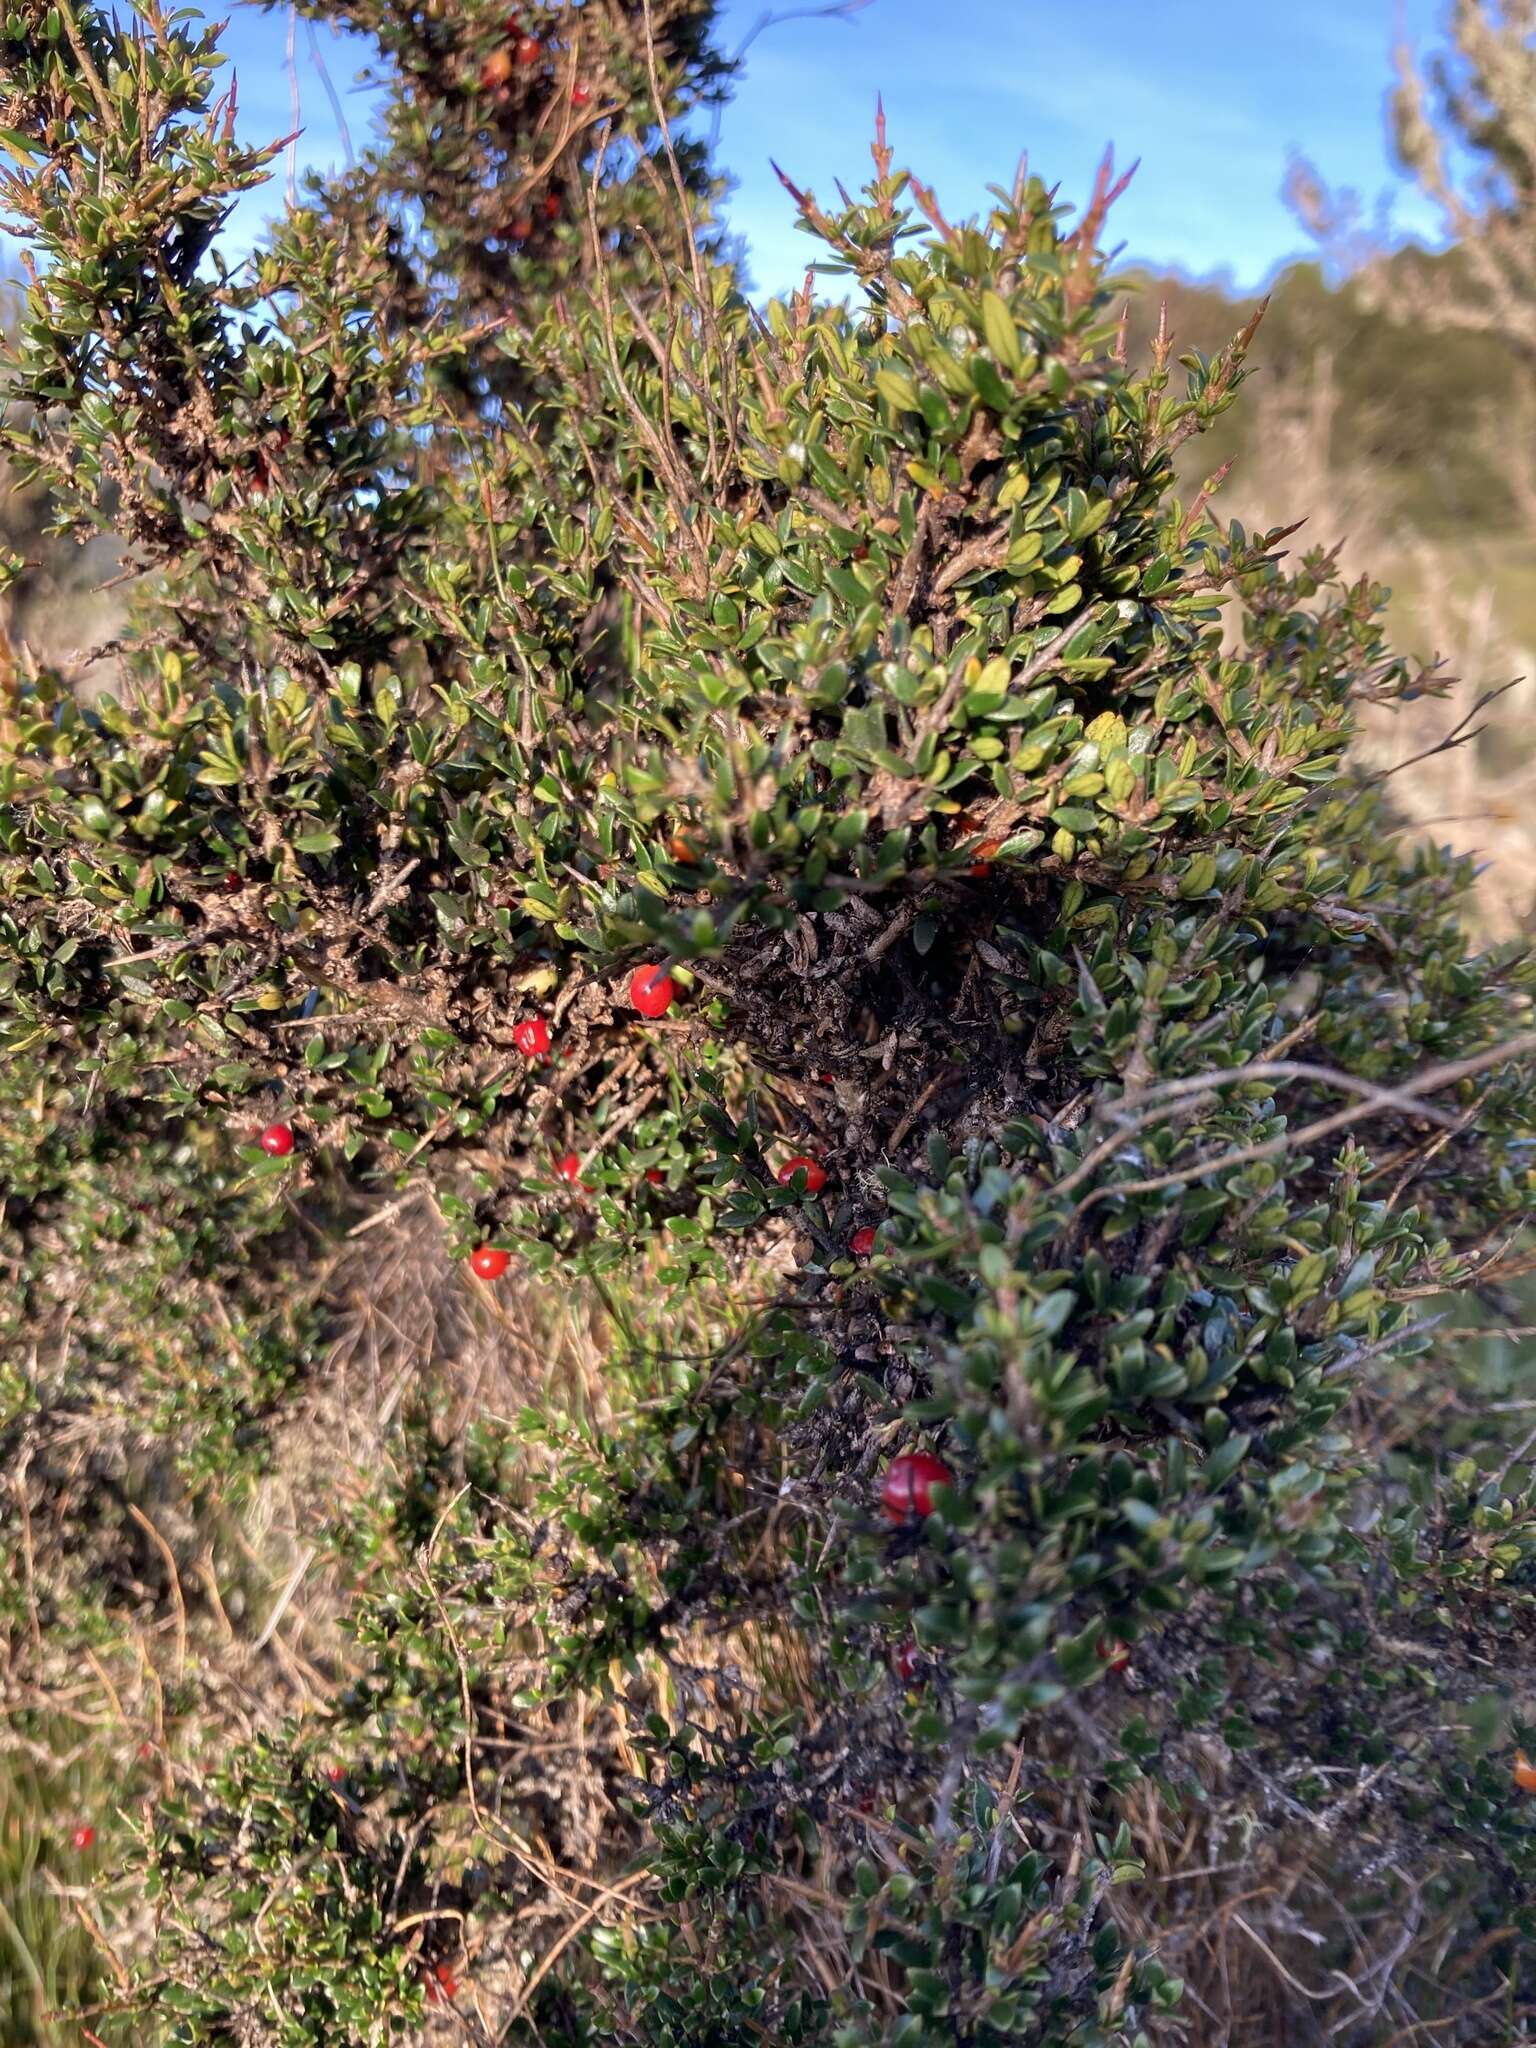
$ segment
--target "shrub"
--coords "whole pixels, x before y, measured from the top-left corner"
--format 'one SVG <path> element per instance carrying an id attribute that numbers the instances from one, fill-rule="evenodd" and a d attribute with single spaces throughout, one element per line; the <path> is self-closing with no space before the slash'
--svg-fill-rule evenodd
<path id="1" fill-rule="evenodd" d="M 14 374 L 19 444 L 82 518 L 117 484 L 129 537 L 156 570 L 120 701 L 83 710 L 44 672 L 18 690 L 0 763 L 5 1030 L 63 1118 L 163 1133 L 236 1263 L 255 1254 L 283 1193 L 315 1225 L 345 1180 L 391 1197 L 427 1180 L 456 1249 L 510 1248 L 535 1294 L 590 1288 L 608 1320 L 601 1391 L 447 1433 L 429 1386 L 403 1410 L 389 1481 L 326 1536 L 353 1579 L 351 1680 L 181 1787 L 143 1837 L 161 1919 L 140 1994 L 175 2042 L 365 2043 L 472 1987 L 492 2038 L 646 2043 L 1137 2043 L 1175 2027 L 1188 1940 L 1145 1870 L 1177 1822 L 1205 1865 L 1307 1861 L 1342 2039 L 1371 2040 L 1406 2008 L 1469 2041 L 1489 1996 L 1533 1989 L 1500 1944 L 1528 1924 L 1534 1854 L 1509 1773 L 1528 1707 L 1536 1521 L 1527 1451 L 1475 1416 L 1453 1472 L 1434 1427 L 1390 1445 L 1383 1415 L 1457 1375 L 1424 1302 L 1513 1278 L 1533 1192 L 1531 963 L 1514 948 L 1472 956 L 1456 919 L 1465 867 L 1397 844 L 1386 792 L 1347 763 L 1354 708 L 1437 686 L 1391 654 L 1375 589 L 1174 493 L 1173 455 L 1238 396 L 1253 326 L 1213 360 L 1126 362 L 1101 235 L 1116 190 L 1107 164 L 1078 223 L 1036 177 L 956 227 L 877 137 L 871 185 L 833 212 L 792 194 L 849 303 L 804 294 L 756 314 L 704 230 L 671 215 L 682 263 L 605 231 L 629 203 L 704 204 L 670 134 L 633 11 L 583 12 L 624 53 L 628 183 L 564 142 L 603 197 L 562 278 L 508 269 L 523 295 L 487 335 L 482 195 L 441 170 L 516 155 L 474 93 L 419 95 L 491 33 L 490 19 L 389 24 L 401 84 L 386 157 L 281 225 L 249 284 L 202 263 L 221 206 L 264 172 L 211 104 L 214 45 L 185 24 L 29 12 L 6 48 L 23 129 L 6 197 L 44 253 Z M 1475 1924 L 1488 1941 L 1454 1987 L 1396 1976 L 1402 1918 L 1415 1930 Z M 524 10 L 549 59 L 507 120 L 561 120 L 565 17 Z M 247 1381 L 283 1399 L 298 1340 L 239 1331 Z M 420 162 L 425 213 L 370 234 L 362 220 Z M 891 1457 L 937 1457 L 930 1496 L 880 1502 Z M 444 283 L 431 320 L 394 316 L 399 265 Z M 632 976 L 655 966 L 677 985 L 664 1016 L 637 1014 Z M 41 1213 L 56 1230 L 89 1171 L 68 1155 Z M 192 1253 L 200 1301 L 239 1298 L 228 1262 Z M 299 1144 L 273 1159 L 249 1142 L 279 1112 Z M 520 1050 L 517 1022 L 546 1020 L 551 1056 Z M 1266 1944 L 1313 1962 L 1277 1910 Z"/>

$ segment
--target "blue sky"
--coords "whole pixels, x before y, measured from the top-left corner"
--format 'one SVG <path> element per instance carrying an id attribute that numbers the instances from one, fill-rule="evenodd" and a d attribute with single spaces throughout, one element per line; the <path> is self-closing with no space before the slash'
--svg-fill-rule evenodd
<path id="1" fill-rule="evenodd" d="M 735 97 L 720 121 L 719 161 L 738 181 L 728 205 L 730 225 L 747 239 L 754 283 L 762 294 L 797 285 L 814 245 L 795 229 L 791 204 L 769 169 L 770 155 L 800 184 L 832 197 L 835 177 L 854 187 L 865 177 L 877 94 L 883 95 L 896 157 L 934 187 L 951 219 L 982 206 L 988 184 L 1008 181 L 1019 152 L 1068 199 L 1081 200 L 1107 142 L 1121 164 L 1142 163 L 1112 222 L 1129 260 L 1206 275 L 1221 271 L 1248 289 L 1309 245 L 1279 194 L 1289 148 L 1301 148 L 1334 184 L 1357 188 L 1369 208 L 1390 188 L 1399 232 L 1433 234 L 1432 214 L 1390 171 L 1384 114 L 1396 20 L 1420 49 L 1434 40 L 1446 0 L 1244 0 L 1229 10 L 1201 0 L 872 0 L 850 20 L 786 19 L 753 40 Z M 341 161 L 342 143 L 311 48 L 318 47 L 357 144 L 369 133 L 370 99 L 353 85 L 365 49 L 300 21 L 295 36 L 304 165 Z M 281 135 L 291 126 L 286 14 L 237 5 L 226 40 L 239 73 L 242 129 L 249 139 Z M 733 51 L 775 0 L 726 0 L 719 41 Z M 260 212 L 247 204 L 240 223 L 243 238 L 255 230 Z M 785 13 L 809 0 L 776 0 Z"/>

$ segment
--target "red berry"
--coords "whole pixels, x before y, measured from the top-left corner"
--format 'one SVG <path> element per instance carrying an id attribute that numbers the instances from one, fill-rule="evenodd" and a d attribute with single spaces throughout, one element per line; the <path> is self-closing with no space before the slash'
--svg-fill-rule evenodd
<path id="1" fill-rule="evenodd" d="M 1003 843 L 1002 838 L 990 838 L 982 841 L 974 850 L 977 857 L 969 869 L 970 876 L 979 879 L 984 878 L 991 872 L 992 858 L 1000 849 Z"/>
<path id="2" fill-rule="evenodd" d="M 895 1658 L 897 1674 L 904 1683 L 910 1684 L 917 1676 L 920 1664 L 920 1653 L 915 1639 L 909 1638 L 898 1647 Z"/>
<path id="3" fill-rule="evenodd" d="M 459 1987 L 453 1972 L 446 1963 L 439 1963 L 429 1967 L 427 1974 L 426 1995 L 428 2003 L 441 2004 L 452 2000 L 456 1995 Z"/>
<path id="4" fill-rule="evenodd" d="M 558 194 L 551 192 L 545 195 L 543 203 L 543 211 L 547 220 L 553 221 L 559 218 L 562 210 L 562 203 Z"/>
<path id="5" fill-rule="evenodd" d="M 533 223 L 531 217 L 525 215 L 514 218 L 510 225 L 509 231 L 512 238 L 517 241 L 526 240 L 531 234 L 533 230 Z"/>
<path id="6" fill-rule="evenodd" d="M 542 46 L 538 38 L 525 34 L 517 39 L 513 53 L 517 63 L 526 68 L 538 63 L 542 55 Z"/>
<path id="7" fill-rule="evenodd" d="M 881 1496 L 884 1512 L 892 1521 L 903 1522 L 927 1516 L 933 1509 L 933 1488 L 938 1485 L 953 1486 L 955 1476 L 945 1462 L 930 1452 L 900 1454 L 891 1460 L 884 1474 Z"/>
<path id="8" fill-rule="evenodd" d="M 569 1152 L 556 1158 L 554 1162 L 554 1172 L 558 1178 L 567 1182 L 581 1185 L 578 1178 L 580 1167 L 580 1161 L 577 1153 Z"/>
<path id="9" fill-rule="evenodd" d="M 500 1248 L 484 1245 L 473 1250 L 470 1261 L 472 1271 L 479 1277 L 488 1281 L 494 1281 L 504 1274 L 510 1263 L 510 1254 Z"/>
<path id="10" fill-rule="evenodd" d="M 502 96 L 512 71 L 512 61 L 505 49 L 497 49 L 486 58 L 480 70 L 479 81 L 481 89 Z"/>
<path id="11" fill-rule="evenodd" d="M 1129 1668 L 1131 1660 L 1129 1647 L 1121 1640 L 1111 1637 L 1104 1637 L 1097 1646 L 1097 1655 L 1107 1666 L 1111 1673 L 1120 1674 Z"/>
<path id="12" fill-rule="evenodd" d="M 514 1042 L 520 1052 L 529 1059 L 548 1053 L 551 1043 L 550 1033 L 546 1023 L 541 1017 L 521 1020 L 514 1029 Z"/>
<path id="13" fill-rule="evenodd" d="M 660 1185 L 664 1183 L 665 1177 L 664 1173 L 660 1168 L 653 1167 L 646 1170 L 645 1175 L 646 1181 L 653 1185 Z"/>
<path id="14" fill-rule="evenodd" d="M 592 97 L 590 89 L 584 84 L 579 82 L 572 86 L 571 95 L 571 104 L 575 107 L 580 108 L 588 105 Z"/>
<path id="15" fill-rule="evenodd" d="M 261 1149 L 270 1156 L 280 1158 L 289 1156 L 294 1149 L 295 1137 L 291 1126 L 282 1122 L 276 1122 L 263 1129 L 259 1134 L 258 1143 Z"/>
<path id="16" fill-rule="evenodd" d="M 676 988 L 671 976 L 658 966 L 639 967 L 631 977 L 629 988 L 630 999 L 635 1009 L 646 1018 L 655 1019 L 665 1014 L 676 997 Z"/>
<path id="17" fill-rule="evenodd" d="M 334 1762 L 325 1767 L 325 1775 L 328 1781 L 333 1784 L 340 1784 L 346 1776 L 345 1767 L 339 1763 Z"/>
<path id="18" fill-rule="evenodd" d="M 777 1179 L 780 1185 L 788 1187 L 799 1170 L 805 1173 L 805 1190 L 809 1193 L 816 1193 L 826 1186 L 828 1177 L 826 1169 L 815 1160 L 806 1155 L 795 1155 L 786 1161 L 778 1170 Z"/>
<path id="19" fill-rule="evenodd" d="M 237 893 L 243 884 L 240 875 L 234 871 L 228 871 L 224 876 L 222 886 L 226 893 Z"/>
<path id="20" fill-rule="evenodd" d="M 71 1842 L 74 1849 L 81 1852 L 87 1851 L 94 1845 L 96 1838 L 96 1830 L 88 1824 L 81 1824 L 74 1829 L 71 1836 Z"/>
<path id="21" fill-rule="evenodd" d="M 849 1241 L 849 1251 L 856 1259 L 865 1259 L 873 1252 L 876 1234 L 875 1227 L 866 1225 L 855 1231 Z"/>

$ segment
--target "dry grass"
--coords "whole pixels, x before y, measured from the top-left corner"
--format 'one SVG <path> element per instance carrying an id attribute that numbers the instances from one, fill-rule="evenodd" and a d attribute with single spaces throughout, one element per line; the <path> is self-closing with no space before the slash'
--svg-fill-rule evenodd
<path id="1" fill-rule="evenodd" d="M 1222 510 L 1253 528 L 1276 527 L 1308 514 L 1290 548 L 1340 544 L 1340 570 L 1351 579 L 1365 575 L 1392 588 L 1391 637 L 1395 646 L 1423 661 L 1443 661 L 1448 693 L 1401 706 L 1365 707 L 1357 753 L 1363 764 L 1388 775 L 1393 797 L 1410 828 L 1480 862 L 1475 909 L 1485 937 L 1504 938 L 1530 929 L 1536 917 L 1536 754 L 1528 740 L 1532 691 L 1536 689 L 1536 583 L 1530 575 L 1536 506 L 1527 532 L 1497 539 L 1469 532 L 1452 548 L 1382 524 L 1375 508 L 1388 501 L 1382 478 L 1350 451 L 1349 423 L 1341 417 L 1331 358 L 1319 352 L 1307 380 L 1255 381 L 1243 398 L 1252 413 L 1249 442 L 1261 455 L 1246 462 L 1223 495 Z M 1518 678 L 1514 688 L 1484 705 L 1489 692 Z M 1452 748 L 1439 745 L 1452 732 L 1465 736 Z"/>

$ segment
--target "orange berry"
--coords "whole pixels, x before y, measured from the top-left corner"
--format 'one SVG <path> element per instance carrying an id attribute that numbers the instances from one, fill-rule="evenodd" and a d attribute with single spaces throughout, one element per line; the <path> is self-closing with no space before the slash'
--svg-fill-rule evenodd
<path id="1" fill-rule="evenodd" d="M 481 89 L 487 91 L 497 91 L 506 85 L 512 74 L 513 64 L 511 56 L 505 48 L 498 48 L 486 58 L 480 69 L 479 80 Z"/>
<path id="2" fill-rule="evenodd" d="M 1536 1793 L 1536 1767 L 1525 1756 L 1523 1752 L 1517 1751 L 1513 1775 L 1517 1786 L 1523 1791 Z"/>

